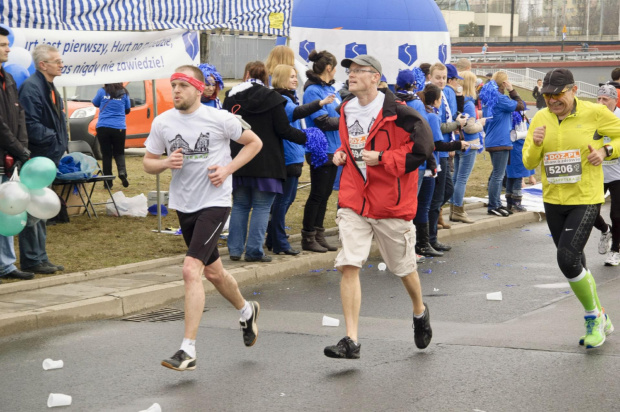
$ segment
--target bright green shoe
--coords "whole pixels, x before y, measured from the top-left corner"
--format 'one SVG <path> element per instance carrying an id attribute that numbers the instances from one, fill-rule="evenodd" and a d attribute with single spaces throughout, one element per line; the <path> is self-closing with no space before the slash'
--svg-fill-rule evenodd
<path id="1" fill-rule="evenodd" d="M 615 329 L 608 315 L 606 313 L 605 315 L 605 319 L 606 317 L 604 331 L 606 336 L 610 335 Z M 585 335 L 581 337 L 579 341 L 579 345 L 583 346 L 584 345 Z"/>
<path id="2" fill-rule="evenodd" d="M 585 334 L 584 345 L 587 349 L 595 348 L 600 346 L 604 343 L 606 334 L 604 330 L 606 322 L 605 321 L 606 318 L 604 314 L 599 314 L 599 316 L 585 316 L 586 336 Z"/>

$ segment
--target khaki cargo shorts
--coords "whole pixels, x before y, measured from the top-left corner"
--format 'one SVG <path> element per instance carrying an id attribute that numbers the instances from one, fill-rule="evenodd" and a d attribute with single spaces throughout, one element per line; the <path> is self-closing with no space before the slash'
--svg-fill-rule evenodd
<path id="1" fill-rule="evenodd" d="M 382 257 L 390 271 L 400 277 L 406 276 L 417 270 L 415 250 L 415 228 L 412 222 L 399 219 L 371 219 L 359 215 L 349 208 L 342 208 L 337 211 L 336 223 L 339 229 L 339 235 L 342 247 L 335 260 L 335 267 L 340 268 L 346 265 L 358 267 L 362 267 L 370 252 L 373 235 L 378 245 Z"/>

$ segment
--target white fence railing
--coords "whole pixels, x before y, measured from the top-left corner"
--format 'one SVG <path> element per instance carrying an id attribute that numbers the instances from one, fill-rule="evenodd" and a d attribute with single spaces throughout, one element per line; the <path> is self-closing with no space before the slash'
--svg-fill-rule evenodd
<path id="1" fill-rule="evenodd" d="M 522 50 L 516 51 L 489 52 L 485 54 L 479 53 L 460 53 L 452 52 L 452 59 L 455 61 L 462 57 L 467 58 L 473 62 L 488 63 L 501 62 L 543 62 L 566 61 L 587 61 L 616 60 L 620 60 L 620 50 L 616 50 L 594 51 L 594 49 L 589 49 L 590 51 L 575 51 L 563 52 L 559 51 L 551 52 L 534 52 Z"/>
<path id="2" fill-rule="evenodd" d="M 498 71 L 504 71 L 508 76 L 508 80 L 513 84 L 519 87 L 531 90 L 536 86 L 538 79 L 544 79 L 545 72 L 527 68 L 521 69 L 503 69 L 477 68 L 472 70 L 476 75 L 483 76 L 488 73 L 494 73 Z M 599 86 L 579 81 L 575 83 L 578 86 L 577 97 L 596 97 Z"/>

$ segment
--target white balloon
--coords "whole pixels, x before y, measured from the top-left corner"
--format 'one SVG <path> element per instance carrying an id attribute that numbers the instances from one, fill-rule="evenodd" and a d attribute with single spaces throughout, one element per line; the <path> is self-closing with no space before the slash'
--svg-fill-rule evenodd
<path id="1" fill-rule="evenodd" d="M 26 37 L 23 32 L 22 29 L 16 28 L 12 28 L 14 39 L 13 43 L 11 47 L 11 51 L 13 51 L 13 49 L 18 47 L 23 48 L 26 44 Z M 9 53 L 9 57 L 10 55 L 12 53 Z"/>
<path id="2" fill-rule="evenodd" d="M 7 65 L 16 64 L 26 69 L 30 66 L 33 61 L 30 53 L 26 49 L 19 47 L 12 47 L 8 57 Z"/>
<path id="3" fill-rule="evenodd" d="M 16 215 L 25 211 L 30 201 L 30 193 L 28 188 L 20 182 L 16 181 L 9 181 L 0 185 L 0 212 L 10 215 Z"/>
<path id="4" fill-rule="evenodd" d="M 59 213 L 61 206 L 58 196 L 55 192 L 48 188 L 30 190 L 30 201 L 26 209 L 29 214 L 40 219 L 49 219 L 54 217 Z"/>

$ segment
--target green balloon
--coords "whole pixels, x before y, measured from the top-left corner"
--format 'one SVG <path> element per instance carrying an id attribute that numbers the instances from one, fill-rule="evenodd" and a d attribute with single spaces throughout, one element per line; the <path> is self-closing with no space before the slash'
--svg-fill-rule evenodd
<path id="1" fill-rule="evenodd" d="M 54 180 L 56 176 L 57 170 L 56 166 L 51 159 L 44 157 L 34 157 L 29 160 L 22 166 L 19 177 L 22 183 L 31 190 L 41 189 L 50 185 Z"/>
<path id="2" fill-rule="evenodd" d="M 0 235 L 7 236 L 14 236 L 20 233 L 26 225 L 27 221 L 27 212 L 25 211 L 21 213 L 16 215 L 10 215 L 0 212 Z"/>

